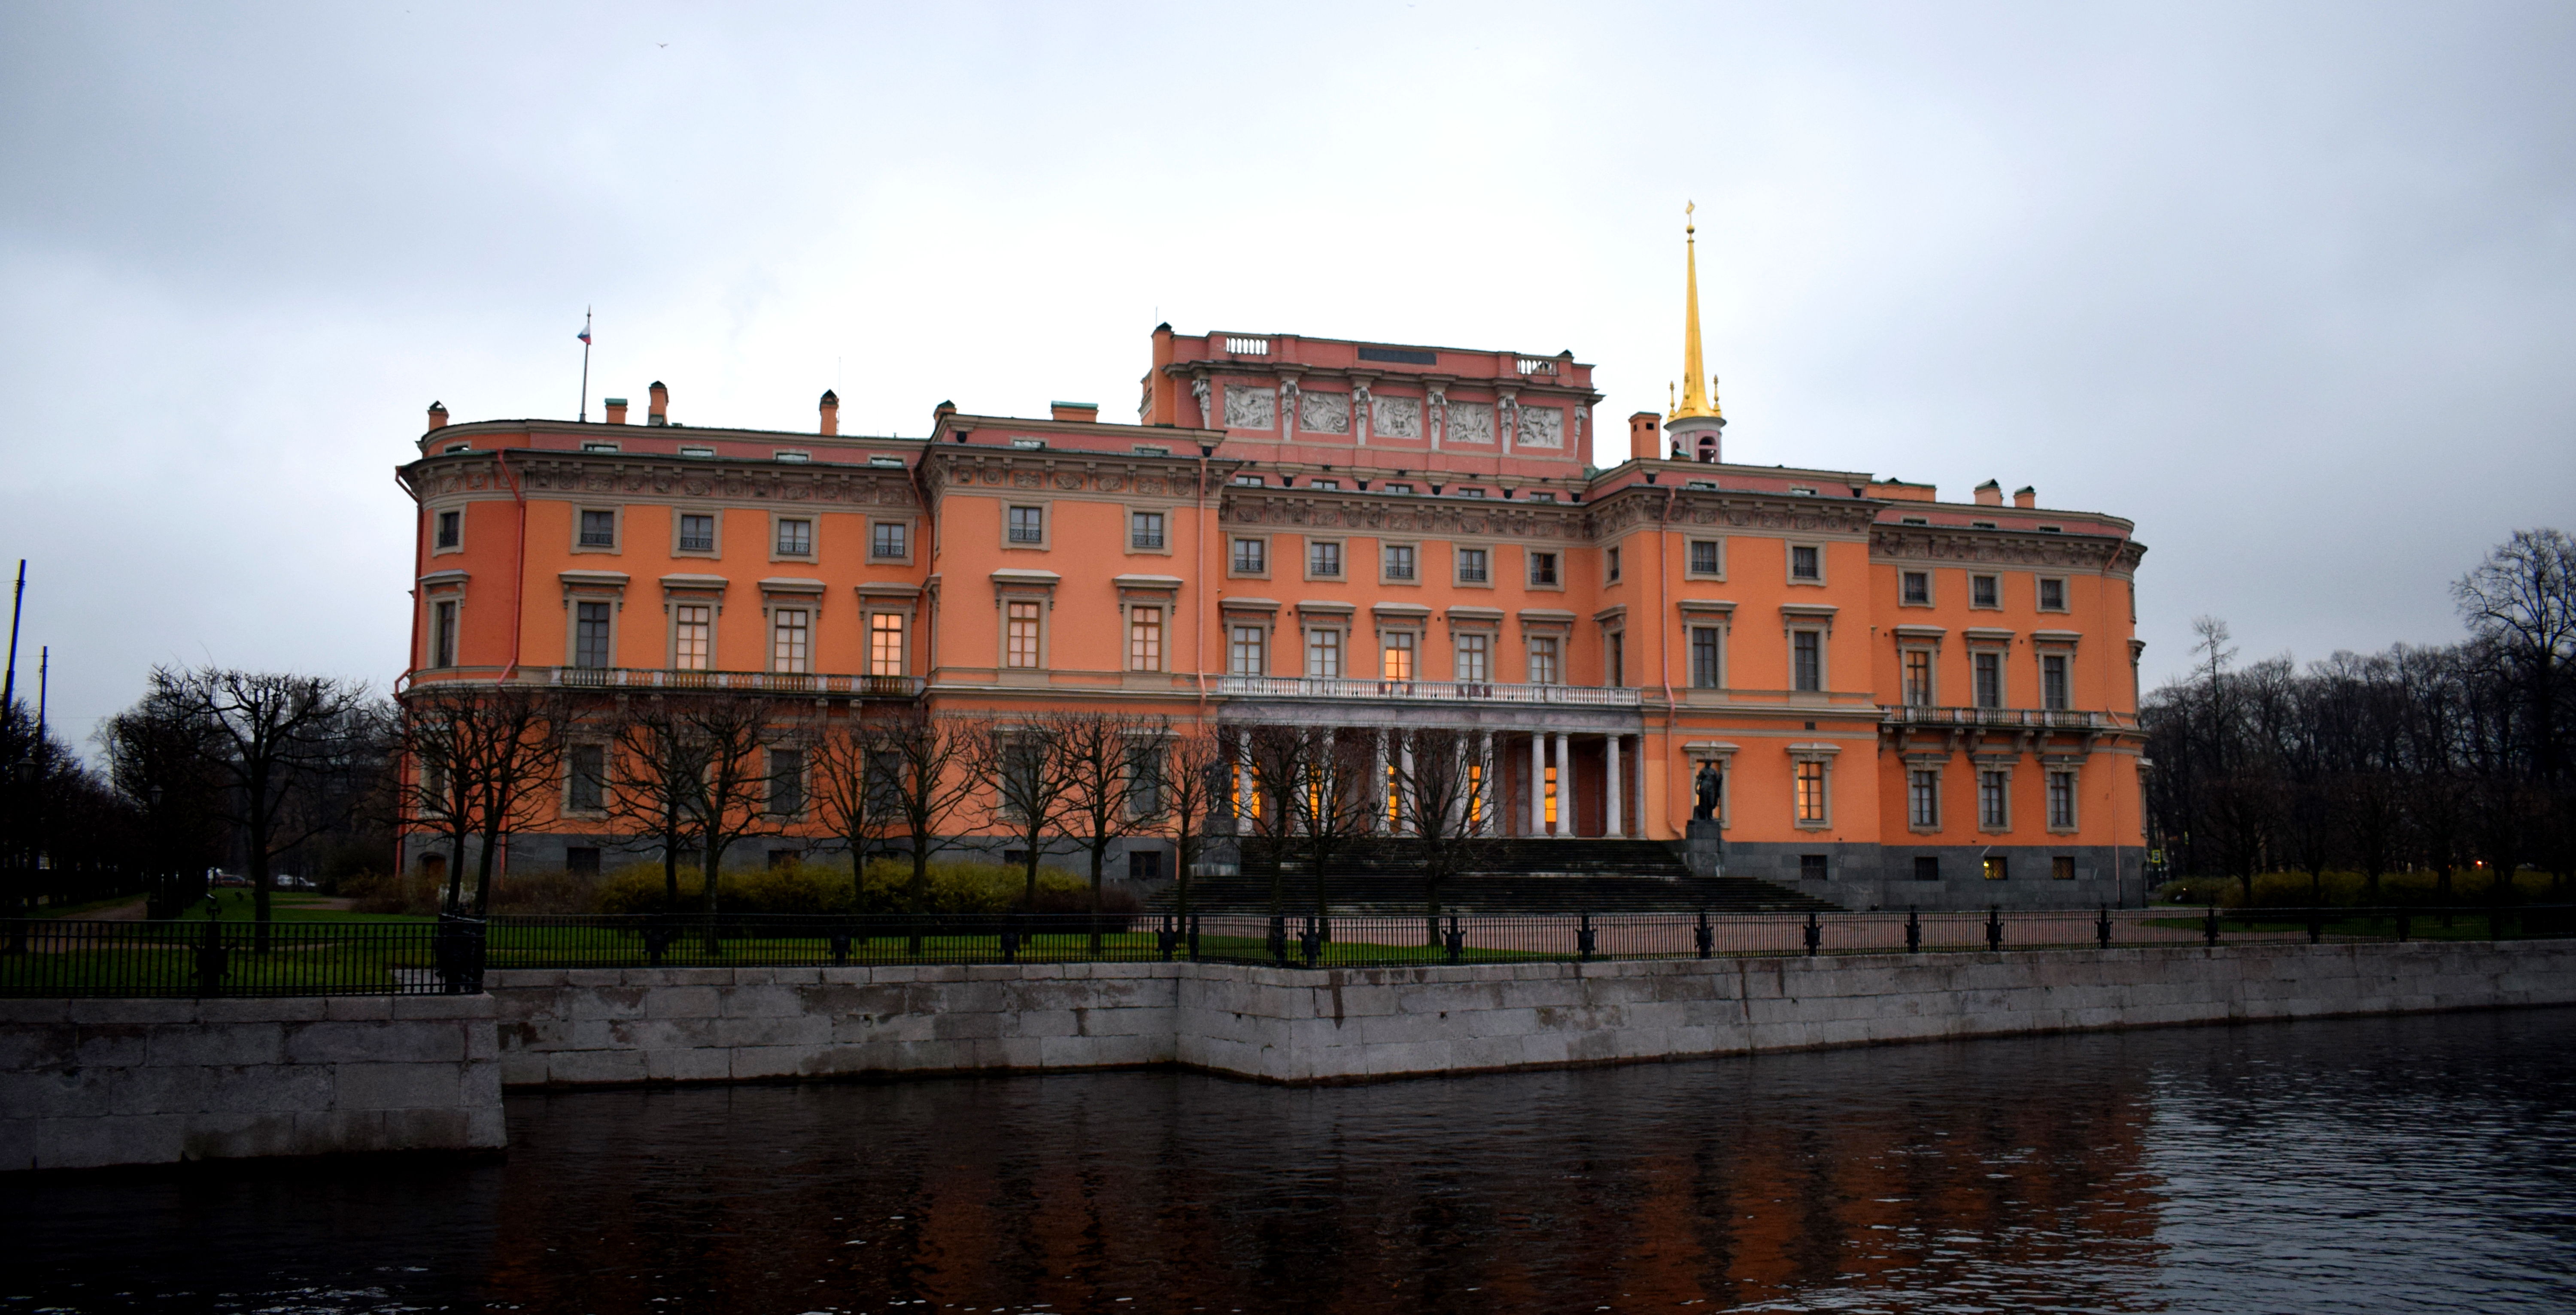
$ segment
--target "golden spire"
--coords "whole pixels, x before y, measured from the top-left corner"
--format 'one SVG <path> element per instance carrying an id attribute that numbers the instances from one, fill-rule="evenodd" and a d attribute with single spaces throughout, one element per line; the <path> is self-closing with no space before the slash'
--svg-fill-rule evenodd
<path id="1" fill-rule="evenodd" d="M 1695 248 L 1695 202 L 1686 204 L 1686 311 L 1683 376 L 1680 402 L 1670 410 L 1668 420 L 1721 415 L 1712 391 L 1704 393 L 1701 381 L 1704 375 L 1703 357 L 1696 283 Z"/>

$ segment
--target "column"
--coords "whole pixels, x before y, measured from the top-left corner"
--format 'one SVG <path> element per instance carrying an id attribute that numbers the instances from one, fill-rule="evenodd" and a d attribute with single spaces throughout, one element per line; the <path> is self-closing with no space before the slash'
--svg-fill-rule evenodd
<path id="1" fill-rule="evenodd" d="M 1251 752 L 1248 729 L 1238 733 L 1236 772 L 1237 834 L 1250 835 L 1253 829 L 1250 814 L 1255 798 Z"/>
<path id="2" fill-rule="evenodd" d="M 1496 762 L 1493 752 L 1491 731 L 1477 733 L 1475 763 L 1477 769 L 1476 788 L 1476 835 L 1491 835 L 1498 831 L 1493 802 L 1498 798 L 1494 778 Z"/>
<path id="3" fill-rule="evenodd" d="M 1570 733 L 1560 732 L 1555 735 L 1557 820 L 1553 834 L 1563 837 L 1575 836 L 1574 796 L 1570 763 Z"/>
<path id="4" fill-rule="evenodd" d="M 1401 767 L 1397 787 L 1399 795 L 1397 833 L 1409 835 L 1419 834 L 1410 784 L 1415 770 L 1412 744 L 1409 736 L 1398 732 Z"/>
<path id="5" fill-rule="evenodd" d="M 1621 835 L 1623 829 L 1620 736 L 1614 734 L 1606 737 L 1605 744 L 1606 784 L 1606 808 L 1605 835 L 1615 837 Z"/>
<path id="6" fill-rule="evenodd" d="M 1545 766 L 1546 750 L 1544 733 L 1532 732 L 1531 741 L 1529 834 L 1535 837 L 1550 834 L 1545 818 Z"/>
<path id="7" fill-rule="evenodd" d="M 1369 798 L 1374 802 L 1366 830 L 1370 834 L 1385 834 L 1390 831 L 1386 811 L 1388 787 L 1388 774 L 1387 729 L 1380 727 L 1372 731 L 1372 754 Z"/>
<path id="8" fill-rule="evenodd" d="M 1452 799 L 1448 807 L 1449 816 L 1446 833 L 1453 837 L 1462 835 L 1469 812 L 1467 804 L 1467 772 L 1469 737 L 1460 734 L 1453 747 L 1453 770 L 1456 774 L 1456 786 L 1452 791 Z"/>

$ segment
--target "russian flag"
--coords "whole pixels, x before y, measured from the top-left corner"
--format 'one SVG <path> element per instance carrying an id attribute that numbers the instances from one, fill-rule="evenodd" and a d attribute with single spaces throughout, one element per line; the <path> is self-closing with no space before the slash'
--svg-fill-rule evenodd
<path id="1" fill-rule="evenodd" d="M 587 326 L 576 335 L 585 345 L 589 345 L 592 341 L 591 332 Z"/>

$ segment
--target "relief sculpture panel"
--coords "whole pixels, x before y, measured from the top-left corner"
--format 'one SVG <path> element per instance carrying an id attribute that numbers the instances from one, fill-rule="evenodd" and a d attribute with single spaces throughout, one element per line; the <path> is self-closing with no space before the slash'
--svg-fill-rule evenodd
<path id="1" fill-rule="evenodd" d="M 1227 428 L 1246 429 L 1274 429 L 1277 421 L 1276 390 L 1228 384 L 1225 388 L 1225 419 Z"/>
<path id="2" fill-rule="evenodd" d="M 1491 403 L 1451 402 L 1448 407 L 1446 442 L 1460 444 L 1489 444 L 1495 441 L 1495 410 Z"/>
<path id="3" fill-rule="evenodd" d="M 1299 429 L 1309 432 L 1336 434 L 1349 434 L 1351 426 L 1350 394 L 1337 392 L 1304 391 L 1299 394 Z"/>
<path id="4" fill-rule="evenodd" d="M 1562 448 L 1564 444 L 1565 411 L 1561 407 L 1524 406 L 1519 413 L 1518 446 L 1534 448 Z"/>
<path id="5" fill-rule="evenodd" d="M 1423 437 L 1422 418 L 1422 404 L 1419 399 L 1400 397 L 1379 397 L 1373 399 L 1371 423 L 1373 433 L 1381 437 L 1417 439 Z"/>

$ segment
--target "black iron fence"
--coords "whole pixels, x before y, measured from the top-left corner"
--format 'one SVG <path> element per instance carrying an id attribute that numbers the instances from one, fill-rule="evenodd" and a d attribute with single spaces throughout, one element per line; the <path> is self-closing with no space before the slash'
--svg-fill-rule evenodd
<path id="1" fill-rule="evenodd" d="M 253 996 L 479 992 L 485 970 L 1197 961 L 1322 968 L 1732 957 L 2010 951 L 2092 947 L 2561 938 L 2576 936 L 2576 905 L 2495 908 L 2093 910 L 1767 914 L 1331 915 L 778 915 L 496 916 L 486 920 L 273 922 L 36 920 L 0 921 L 0 996 Z"/>

